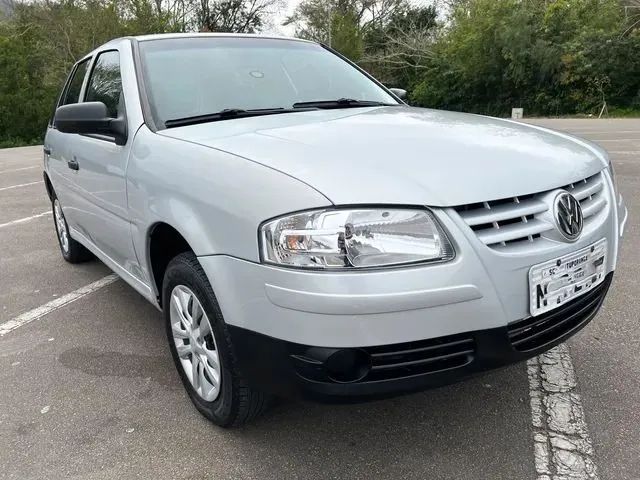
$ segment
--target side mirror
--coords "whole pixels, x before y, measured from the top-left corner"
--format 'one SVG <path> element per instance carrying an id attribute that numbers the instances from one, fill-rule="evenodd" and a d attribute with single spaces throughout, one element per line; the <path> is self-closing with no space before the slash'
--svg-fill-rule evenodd
<path id="1" fill-rule="evenodd" d="M 101 102 L 86 102 L 66 105 L 57 108 L 54 119 L 54 125 L 59 131 L 64 133 L 85 134 L 97 134 L 111 136 L 115 138 L 116 144 L 121 145 L 125 145 L 127 138 L 127 132 L 126 121 L 124 117 L 114 118 L 109 117 L 106 105 Z"/>
<path id="2" fill-rule="evenodd" d="M 397 88 L 389 88 L 390 91 L 395 95 L 402 100 L 406 99 L 407 95 L 407 91 L 403 89 Z"/>

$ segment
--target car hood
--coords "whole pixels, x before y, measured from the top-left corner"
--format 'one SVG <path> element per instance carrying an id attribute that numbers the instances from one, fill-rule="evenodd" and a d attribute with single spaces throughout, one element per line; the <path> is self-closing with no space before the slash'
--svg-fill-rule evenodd
<path id="1" fill-rule="evenodd" d="M 467 114 L 399 106 L 315 111 L 236 119 L 163 130 L 159 134 L 203 145 L 249 159 L 299 179 L 322 193 L 335 204 L 398 204 L 450 206 L 504 198 L 548 190 L 575 182 L 598 172 L 606 166 L 606 155 L 594 145 L 566 134 L 507 120 Z"/>

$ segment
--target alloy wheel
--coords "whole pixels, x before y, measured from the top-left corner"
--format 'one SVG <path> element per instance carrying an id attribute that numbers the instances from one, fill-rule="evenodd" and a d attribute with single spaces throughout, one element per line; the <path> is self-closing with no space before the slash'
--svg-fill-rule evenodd
<path id="1" fill-rule="evenodd" d="M 170 310 L 171 331 L 179 360 L 187 377 L 196 393 L 204 400 L 208 402 L 214 401 L 219 396 L 222 378 L 220 364 L 216 342 L 209 320 L 199 300 L 191 290 L 183 285 L 177 285 L 171 293 Z"/>
<path id="2" fill-rule="evenodd" d="M 69 253 L 69 236 L 67 227 L 61 207 L 57 197 L 54 202 L 54 218 L 56 223 L 58 236 L 62 250 L 66 253 Z"/>

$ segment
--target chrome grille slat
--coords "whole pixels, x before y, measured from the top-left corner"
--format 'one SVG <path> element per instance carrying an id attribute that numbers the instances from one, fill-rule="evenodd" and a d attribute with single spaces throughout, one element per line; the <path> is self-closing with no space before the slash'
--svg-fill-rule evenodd
<path id="1" fill-rule="evenodd" d="M 484 243 L 488 245 L 496 244 L 519 239 L 526 239 L 527 237 L 542 233 L 546 231 L 552 230 L 555 226 L 540 220 L 534 219 L 524 223 L 518 223 L 509 225 L 495 229 L 486 229 L 476 231 L 479 239 Z"/>
<path id="2" fill-rule="evenodd" d="M 580 203 L 583 212 L 583 216 L 585 219 L 593 216 L 600 212 L 606 205 L 606 201 L 604 197 L 601 196 L 589 199 L 588 199 Z"/>
<path id="3" fill-rule="evenodd" d="M 549 205 L 541 199 L 550 192 L 563 189 L 571 193 L 580 203 L 585 221 L 585 228 L 606 208 L 608 200 L 605 194 L 605 183 L 601 172 L 592 176 L 552 190 L 516 197 L 487 201 L 454 207 L 459 216 L 476 234 L 479 240 L 490 248 L 503 252 L 523 252 L 530 245 L 540 243 L 549 245 L 549 241 L 543 234 L 556 228 L 555 223 L 549 220 Z"/>
<path id="4" fill-rule="evenodd" d="M 528 215 L 534 215 L 546 211 L 548 208 L 546 204 L 539 200 L 533 199 L 528 199 L 521 202 L 515 202 L 512 204 L 503 204 L 493 207 L 492 206 L 470 210 L 464 212 L 460 212 L 461 216 L 469 226 L 473 226 L 508 220 L 517 217 L 525 217 Z"/>
<path id="5" fill-rule="evenodd" d="M 576 199 L 580 201 L 599 192 L 603 189 L 603 184 L 601 176 L 598 175 L 586 180 L 586 182 L 577 185 L 572 188 L 566 188 Z"/>

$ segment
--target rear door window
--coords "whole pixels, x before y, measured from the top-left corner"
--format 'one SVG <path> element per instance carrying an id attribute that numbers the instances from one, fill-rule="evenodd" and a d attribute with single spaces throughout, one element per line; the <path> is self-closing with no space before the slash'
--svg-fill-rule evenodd
<path id="1" fill-rule="evenodd" d="M 78 103 L 80 99 L 80 95 L 84 79 L 86 75 L 90 58 L 78 63 L 73 72 L 69 82 L 60 102 L 60 106 L 69 104 Z"/>

